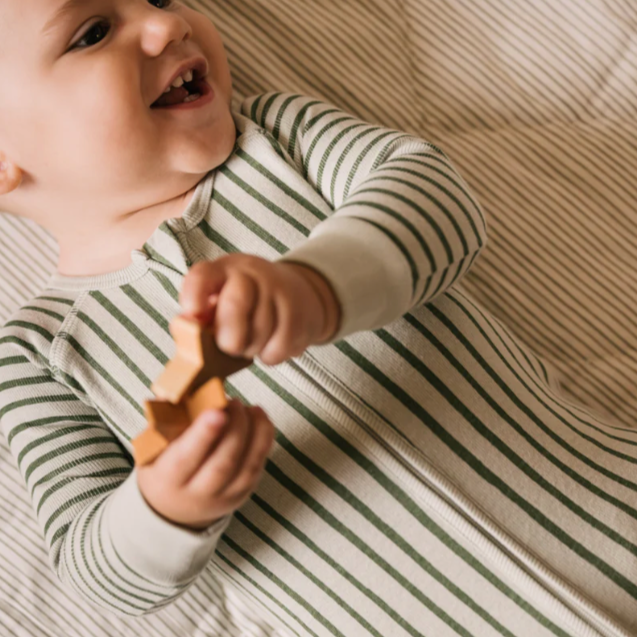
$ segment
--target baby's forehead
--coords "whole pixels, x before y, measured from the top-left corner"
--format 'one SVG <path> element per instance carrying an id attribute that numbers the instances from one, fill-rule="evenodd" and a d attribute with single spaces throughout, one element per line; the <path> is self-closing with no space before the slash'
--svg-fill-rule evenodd
<path id="1" fill-rule="evenodd" d="M 0 45 L 18 29 L 22 29 L 24 24 L 29 23 L 35 26 L 37 23 L 38 13 L 40 21 L 45 20 L 47 15 L 51 12 L 59 0 L 41 0 L 39 12 L 33 5 L 33 0 L 0 0 Z"/>
<path id="2" fill-rule="evenodd" d="M 0 0 L 0 55 L 10 43 L 12 48 L 16 46 L 33 47 L 33 40 L 24 39 L 31 35 L 35 38 L 40 38 L 41 31 L 50 19 L 68 0 Z"/>
<path id="3" fill-rule="evenodd" d="M 69 1 L 67 0 L 0 0 L 0 30 L 9 32 L 18 25 L 28 23 L 40 30 L 48 20 L 61 8 Z M 78 6 L 91 0 L 74 0 Z"/>

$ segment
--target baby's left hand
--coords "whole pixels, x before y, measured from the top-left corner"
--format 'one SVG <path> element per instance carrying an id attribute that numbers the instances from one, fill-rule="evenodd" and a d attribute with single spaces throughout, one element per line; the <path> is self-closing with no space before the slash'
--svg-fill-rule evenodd
<path id="1" fill-rule="evenodd" d="M 185 317 L 197 320 L 206 325 L 214 324 L 217 346 L 227 354 L 249 358 L 257 356 L 267 365 L 275 365 L 304 352 L 307 347 L 328 341 L 337 331 L 340 320 L 341 308 L 333 290 L 324 277 L 309 266 L 290 262 L 270 262 L 259 257 L 243 254 L 231 254 L 212 261 L 202 261 L 191 267 L 184 280 L 180 295 L 180 302 Z"/>

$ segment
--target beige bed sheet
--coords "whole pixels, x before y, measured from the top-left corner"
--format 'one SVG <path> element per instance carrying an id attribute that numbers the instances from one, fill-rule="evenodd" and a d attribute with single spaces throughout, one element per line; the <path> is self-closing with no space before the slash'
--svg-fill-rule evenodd
<path id="1" fill-rule="evenodd" d="M 327 0 L 307 4 L 292 0 L 189 0 L 188 4 L 210 15 L 222 33 L 233 69 L 236 98 L 274 88 L 319 96 L 365 119 L 418 134 L 442 146 L 480 199 L 489 221 L 489 246 L 465 281 L 470 292 L 546 360 L 551 379 L 571 395 L 574 401 L 623 427 L 637 427 L 637 216 L 635 212 L 637 157 L 637 6 L 622 0 L 533 0 L 502 3 L 491 0 Z M 170 621 L 149 617 L 135 624 L 88 610 L 58 585 L 48 568 L 39 532 L 4 440 L 0 446 L 0 547 L 6 565 L 0 572 L 0 625 L 14 635 L 198 635 L 197 629 L 176 615 Z M 56 266 L 57 247 L 52 237 L 30 222 L 0 214 L 0 320 L 5 320 L 18 306 L 40 290 Z"/>

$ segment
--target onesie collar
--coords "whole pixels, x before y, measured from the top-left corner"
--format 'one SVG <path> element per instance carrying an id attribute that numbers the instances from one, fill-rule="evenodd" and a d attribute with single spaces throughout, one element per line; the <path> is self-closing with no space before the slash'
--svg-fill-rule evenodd
<path id="1" fill-rule="evenodd" d="M 192 199 L 180 217 L 171 218 L 162 222 L 140 249 L 131 250 L 131 264 L 121 269 L 99 275 L 84 277 L 62 275 L 56 272 L 52 275 L 47 284 L 47 288 L 77 291 L 102 289 L 118 287 L 131 282 L 141 277 L 148 271 L 151 258 L 144 248 L 148 246 L 160 246 L 166 225 L 178 235 L 188 232 L 199 224 L 206 214 L 211 201 L 215 175 L 217 169 L 211 171 L 199 182 Z"/>

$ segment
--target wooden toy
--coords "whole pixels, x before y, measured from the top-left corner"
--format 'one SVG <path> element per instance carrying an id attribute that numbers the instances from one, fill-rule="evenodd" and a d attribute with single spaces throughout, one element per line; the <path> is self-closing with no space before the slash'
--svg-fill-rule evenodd
<path id="1" fill-rule="evenodd" d="M 212 329 L 178 315 L 170 324 L 170 330 L 175 340 L 177 351 L 175 357 L 169 361 L 160 377 L 150 386 L 157 399 L 145 401 L 144 406 L 148 428 L 132 441 L 135 452 L 135 462 L 137 466 L 143 466 L 153 461 L 206 409 L 225 409 L 228 404 L 223 384 L 226 377 L 252 364 L 252 359 L 230 356 L 218 350 Z"/>
<path id="2" fill-rule="evenodd" d="M 249 365 L 253 361 L 240 357 L 231 357 L 217 348 L 212 328 L 202 326 L 197 322 L 188 320 L 178 315 L 170 324 L 170 330 L 177 347 L 177 354 L 166 366 L 164 371 L 151 387 L 154 394 L 175 404 L 179 403 L 185 395 L 198 389 L 213 377 L 225 378 Z"/>

